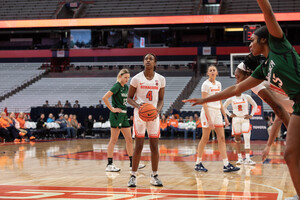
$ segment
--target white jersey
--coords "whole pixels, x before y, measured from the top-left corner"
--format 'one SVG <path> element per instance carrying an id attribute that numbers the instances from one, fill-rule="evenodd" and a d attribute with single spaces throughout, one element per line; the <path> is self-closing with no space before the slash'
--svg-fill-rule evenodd
<path id="1" fill-rule="evenodd" d="M 134 99 L 138 104 L 145 103 L 149 103 L 157 107 L 158 100 L 159 96 L 159 91 L 160 89 L 165 87 L 166 83 L 165 78 L 159 74 L 155 72 L 154 76 L 152 80 L 149 80 L 144 76 L 144 72 L 140 72 L 131 79 L 130 85 L 131 85 L 136 88 L 136 91 Z"/>
<path id="2" fill-rule="evenodd" d="M 258 92 L 263 89 L 266 89 L 271 92 L 274 97 L 275 97 L 275 101 L 280 103 L 288 113 L 293 113 L 293 107 L 292 109 L 294 102 L 291 100 L 290 100 L 286 93 L 280 88 L 279 88 L 272 84 L 267 81 L 263 81 L 262 83 L 251 89 L 254 93 L 258 95 Z"/>
<path id="3" fill-rule="evenodd" d="M 227 115 L 230 116 L 231 114 L 228 110 L 227 108 L 230 103 L 232 105 L 233 113 L 234 114 L 238 117 L 242 117 L 249 114 L 249 102 L 253 107 L 253 108 L 250 115 L 252 115 L 253 116 L 257 109 L 257 105 L 250 95 L 245 94 L 241 94 L 241 96 L 234 96 L 227 99 L 223 105 L 224 108 Z"/>
<path id="4" fill-rule="evenodd" d="M 208 93 L 208 96 L 211 96 L 221 91 L 222 90 L 222 86 L 220 82 L 216 80 L 214 84 L 207 79 L 207 80 L 203 82 L 201 89 L 201 92 L 205 92 Z M 209 108 L 220 109 L 221 107 L 220 101 L 214 101 L 216 102 L 211 102 L 207 103 L 207 105 Z"/>

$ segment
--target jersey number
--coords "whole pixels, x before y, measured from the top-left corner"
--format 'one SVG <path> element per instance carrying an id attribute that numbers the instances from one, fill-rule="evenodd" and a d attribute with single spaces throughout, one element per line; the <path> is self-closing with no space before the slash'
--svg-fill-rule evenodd
<path id="1" fill-rule="evenodd" d="M 242 105 L 238 105 L 238 111 L 242 111 L 243 109 L 242 110 Z"/>
<path id="2" fill-rule="evenodd" d="M 146 98 L 150 99 L 148 100 L 151 101 L 152 101 L 153 96 L 152 95 L 152 91 L 148 91 L 147 95 L 146 93 Z"/>

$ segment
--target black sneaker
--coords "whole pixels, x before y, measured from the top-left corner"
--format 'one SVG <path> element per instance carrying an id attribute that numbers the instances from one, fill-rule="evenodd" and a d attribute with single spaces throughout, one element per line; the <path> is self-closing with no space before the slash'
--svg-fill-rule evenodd
<path id="1" fill-rule="evenodd" d="M 132 174 L 128 183 L 128 187 L 136 187 L 136 176 L 133 175 Z"/>
<path id="2" fill-rule="evenodd" d="M 230 162 L 227 166 L 224 166 L 223 171 L 226 172 L 231 172 L 240 170 L 240 168 L 238 167 L 233 166 Z"/>
<path id="3" fill-rule="evenodd" d="M 200 163 L 198 164 L 196 164 L 194 169 L 197 171 L 201 171 L 205 172 L 209 171 L 202 165 L 204 164 Z"/>

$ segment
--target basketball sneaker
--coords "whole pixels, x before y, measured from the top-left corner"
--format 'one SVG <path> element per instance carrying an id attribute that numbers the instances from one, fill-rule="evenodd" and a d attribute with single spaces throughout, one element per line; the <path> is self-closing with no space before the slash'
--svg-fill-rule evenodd
<path id="1" fill-rule="evenodd" d="M 238 165 L 240 165 L 244 164 L 244 163 L 243 159 L 237 159 L 239 160 L 235 163 Z"/>
<path id="2" fill-rule="evenodd" d="M 297 195 L 293 196 L 295 197 L 290 197 L 284 199 L 286 200 L 299 200 L 299 196 Z"/>
<path id="3" fill-rule="evenodd" d="M 132 174 L 128 183 L 128 187 L 136 187 L 136 176 L 133 175 Z"/>
<path id="4" fill-rule="evenodd" d="M 162 187 L 163 186 L 162 182 L 158 179 L 158 175 L 156 174 L 157 175 L 152 175 L 151 173 L 151 180 L 150 181 L 151 185 L 156 186 Z"/>
<path id="5" fill-rule="evenodd" d="M 231 172 L 240 170 L 240 168 L 238 167 L 233 166 L 230 162 L 228 165 L 223 167 L 223 171 L 226 172 Z"/>
<path id="6" fill-rule="evenodd" d="M 252 159 L 245 159 L 244 164 L 247 165 L 255 165 L 256 163 L 257 162 L 250 160 Z"/>
<path id="7" fill-rule="evenodd" d="M 200 163 L 198 164 L 196 164 L 194 169 L 197 171 L 201 171 L 205 172 L 209 171 L 202 165 L 204 164 Z"/>
<path id="8" fill-rule="evenodd" d="M 107 172 L 119 172 L 120 170 L 120 168 L 118 168 L 113 164 L 109 164 L 108 166 L 107 164 L 106 171 Z"/>
<path id="9" fill-rule="evenodd" d="M 139 164 L 138 169 L 142 169 L 146 167 L 146 165 L 144 164 Z M 132 167 L 130 167 L 130 170 L 132 170 Z"/>

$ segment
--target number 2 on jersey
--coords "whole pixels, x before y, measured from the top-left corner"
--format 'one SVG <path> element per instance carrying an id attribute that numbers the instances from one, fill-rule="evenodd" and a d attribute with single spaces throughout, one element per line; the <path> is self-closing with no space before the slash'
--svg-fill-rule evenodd
<path id="1" fill-rule="evenodd" d="M 152 95 L 152 91 L 148 91 L 147 95 L 146 93 L 146 99 L 147 97 L 149 101 L 152 101 L 153 96 Z"/>
<path id="2" fill-rule="evenodd" d="M 243 111 L 242 105 L 238 105 L 238 111 Z"/>

